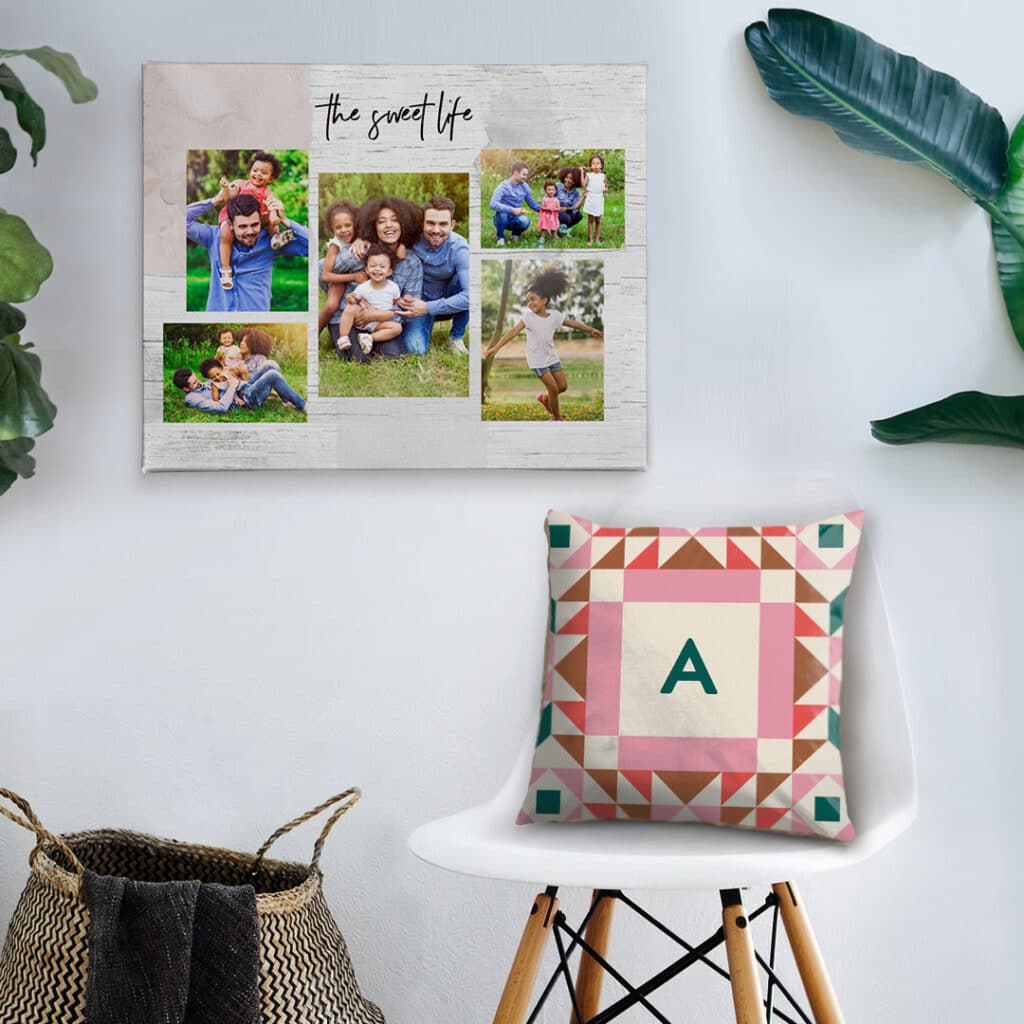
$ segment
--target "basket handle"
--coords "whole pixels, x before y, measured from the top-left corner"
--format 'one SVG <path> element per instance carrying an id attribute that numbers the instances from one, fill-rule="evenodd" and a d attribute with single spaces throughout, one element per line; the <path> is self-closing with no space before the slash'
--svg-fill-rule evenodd
<path id="1" fill-rule="evenodd" d="M 23 817 L 0 805 L 0 815 L 31 832 L 37 836 L 38 841 L 30 856 L 30 864 L 34 864 L 43 844 L 49 844 L 59 849 L 71 865 L 79 878 L 84 875 L 85 867 L 63 839 L 46 829 L 39 820 L 26 799 L 7 789 L 0 787 L 0 796 L 16 806 L 25 816 Z"/>
<path id="2" fill-rule="evenodd" d="M 250 872 L 251 877 L 256 877 L 265 854 L 278 838 L 335 805 L 339 805 L 326 823 L 315 844 L 311 864 L 311 868 L 317 868 L 325 842 L 337 821 L 362 797 L 359 787 L 352 787 L 332 797 L 278 829 L 265 841 L 256 854 Z"/>

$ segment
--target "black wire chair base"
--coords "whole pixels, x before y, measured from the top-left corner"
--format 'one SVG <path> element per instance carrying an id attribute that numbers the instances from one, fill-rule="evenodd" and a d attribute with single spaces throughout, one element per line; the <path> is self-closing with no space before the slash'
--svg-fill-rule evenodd
<path id="1" fill-rule="evenodd" d="M 599 890 L 578 928 L 569 927 L 564 912 L 557 910 L 551 925 L 559 962 L 525 1023 L 534 1024 L 560 979 L 565 983 L 573 1010 L 571 1024 L 608 1024 L 638 1004 L 661 1024 L 675 1024 L 672 1020 L 657 1009 L 647 997 L 699 962 L 729 982 L 730 972 L 710 958 L 709 954 L 725 943 L 724 926 L 697 944 L 689 943 L 619 890 Z M 638 985 L 633 984 L 584 938 L 587 926 L 603 900 L 616 900 L 677 944 L 685 952 L 665 968 Z M 767 960 L 755 951 L 755 959 L 767 978 L 764 1002 L 766 1024 L 815 1024 L 812 1018 L 781 980 L 775 970 L 779 917 L 779 899 L 771 890 L 760 906 L 745 916 L 746 926 L 770 911 L 770 940 Z M 626 994 L 587 1020 L 583 1019 L 569 958 L 577 951 L 591 958 L 624 989 Z M 722 890 L 723 906 L 738 905 L 740 901 L 738 890 Z M 776 994 L 781 994 L 788 1006 L 788 1013 L 776 1005 Z M 558 887 L 548 887 L 546 893 L 554 899 Z"/>

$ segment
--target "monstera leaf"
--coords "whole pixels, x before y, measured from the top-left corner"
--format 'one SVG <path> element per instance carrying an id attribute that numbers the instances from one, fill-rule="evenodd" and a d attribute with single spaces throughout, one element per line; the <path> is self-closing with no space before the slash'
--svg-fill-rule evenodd
<path id="1" fill-rule="evenodd" d="M 56 409 L 41 386 L 41 361 L 27 346 L 21 346 L 17 334 L 0 340 L 0 442 L 9 441 L 24 437 L 34 437 L 52 428 Z"/>
<path id="2" fill-rule="evenodd" d="M 1024 396 L 995 396 L 973 391 L 965 391 L 907 412 L 871 423 L 872 434 L 877 439 L 889 444 L 903 444 L 924 441 L 948 441 L 1024 448 Z"/>
<path id="3" fill-rule="evenodd" d="M 52 271 L 52 259 L 47 249 L 39 243 L 24 220 L 0 210 L 0 253 L 4 254 L 0 262 L 0 302 L 21 302 L 32 298 Z"/>
<path id="4" fill-rule="evenodd" d="M 1000 113 L 948 75 L 934 71 L 912 57 L 897 53 L 849 26 L 803 10 L 770 10 L 768 20 L 748 26 L 745 41 L 772 99 L 792 113 L 825 122 L 848 146 L 899 160 L 920 162 L 942 175 L 976 201 L 993 200 L 1000 192 L 1007 173 L 1007 130 Z"/>

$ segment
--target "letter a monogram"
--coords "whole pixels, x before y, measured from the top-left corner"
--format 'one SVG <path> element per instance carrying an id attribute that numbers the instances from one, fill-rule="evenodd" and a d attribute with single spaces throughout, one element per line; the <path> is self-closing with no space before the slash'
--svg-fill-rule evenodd
<path id="1" fill-rule="evenodd" d="M 688 637 L 660 692 L 664 694 L 671 694 L 674 690 L 677 682 L 699 682 L 706 694 L 717 694 L 717 690 L 694 640 Z M 692 664 L 692 668 L 688 669 L 687 664 Z"/>

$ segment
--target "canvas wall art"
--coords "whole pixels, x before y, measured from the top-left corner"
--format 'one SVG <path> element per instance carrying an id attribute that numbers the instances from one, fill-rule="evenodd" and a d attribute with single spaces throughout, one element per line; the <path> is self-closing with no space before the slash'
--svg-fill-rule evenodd
<path id="1" fill-rule="evenodd" d="M 144 467 L 145 471 L 284 468 L 644 468 L 646 463 L 646 266 L 645 68 L 638 66 L 326 66 L 152 63 L 144 66 Z"/>

